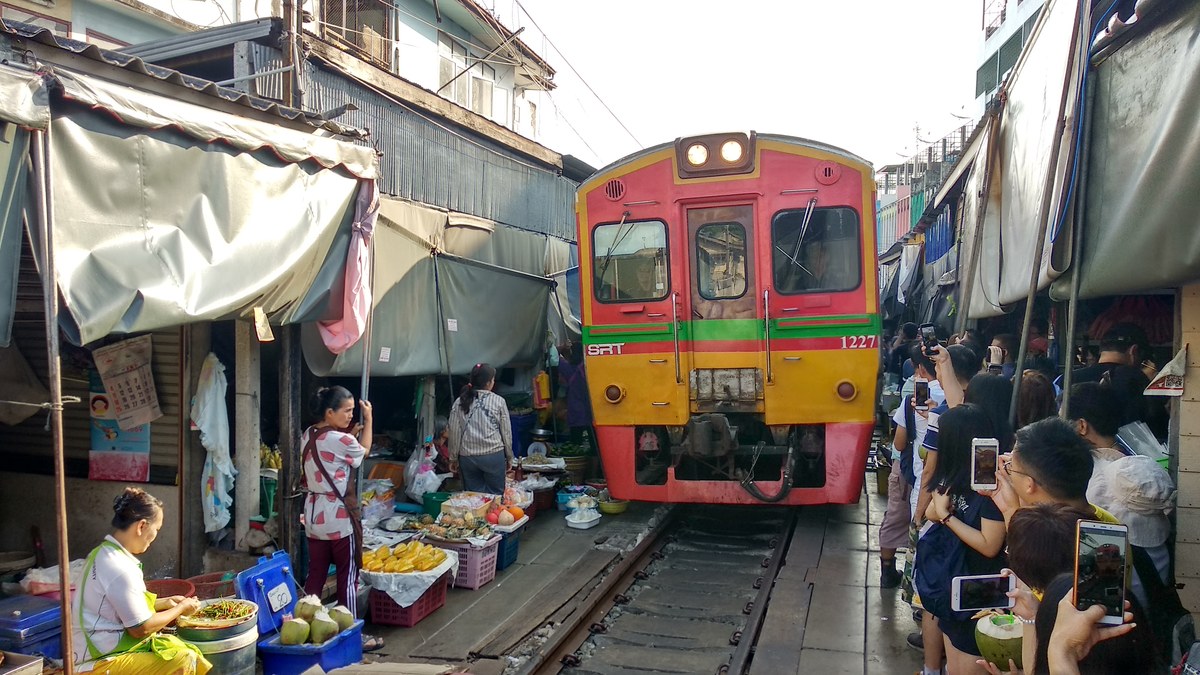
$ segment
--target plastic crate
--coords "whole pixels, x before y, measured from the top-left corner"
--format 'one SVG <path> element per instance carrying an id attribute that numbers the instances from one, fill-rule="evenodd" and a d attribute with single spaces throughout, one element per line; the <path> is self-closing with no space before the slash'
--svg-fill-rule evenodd
<path id="1" fill-rule="evenodd" d="M 360 619 L 349 628 L 321 645 L 283 645 L 279 643 L 279 636 L 275 635 L 258 643 L 258 651 L 262 661 L 262 672 L 268 675 L 299 675 L 316 666 L 327 672 L 358 663 L 362 660 L 362 629 L 364 622 Z"/>
<path id="2" fill-rule="evenodd" d="M 10 652 L 33 656 L 40 656 L 58 660 L 62 660 L 62 650 L 61 629 L 57 629 L 47 633 L 39 634 L 25 640 L 14 640 L 0 639 L 0 651 Z"/>
<path id="3" fill-rule="evenodd" d="M 232 571 L 218 572 L 191 577 L 186 580 L 194 585 L 196 597 L 202 600 L 229 597 L 234 597 L 236 593 L 236 577 Z"/>
<path id="4" fill-rule="evenodd" d="M 514 532 L 501 534 L 502 539 L 498 551 L 496 565 L 496 570 L 500 571 L 505 569 L 517 560 L 521 530 L 518 530 Z"/>
<path id="5" fill-rule="evenodd" d="M 370 615 L 372 624 L 406 627 L 412 627 L 444 605 L 450 578 L 448 573 L 440 578 L 409 607 L 400 607 L 387 593 L 373 588 L 369 596 Z"/>
<path id="6" fill-rule="evenodd" d="M 434 545 L 444 549 L 457 551 L 459 557 L 459 568 L 453 583 L 454 587 L 476 590 L 494 579 L 496 571 L 496 565 L 501 536 L 497 535 L 492 538 L 487 545 L 481 548 L 475 548 L 469 543 L 429 542 Z"/>

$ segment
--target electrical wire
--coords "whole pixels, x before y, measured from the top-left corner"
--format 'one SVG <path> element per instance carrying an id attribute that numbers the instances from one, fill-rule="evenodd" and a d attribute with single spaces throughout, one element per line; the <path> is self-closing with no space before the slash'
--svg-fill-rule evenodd
<path id="1" fill-rule="evenodd" d="M 547 42 L 562 59 L 571 71 L 579 78 L 581 82 L 618 124 L 641 149 L 647 147 L 633 133 L 583 77 L 579 72 L 569 61 L 564 53 L 551 41 L 549 37 L 519 0 L 514 0 L 516 5 L 526 16 Z"/>

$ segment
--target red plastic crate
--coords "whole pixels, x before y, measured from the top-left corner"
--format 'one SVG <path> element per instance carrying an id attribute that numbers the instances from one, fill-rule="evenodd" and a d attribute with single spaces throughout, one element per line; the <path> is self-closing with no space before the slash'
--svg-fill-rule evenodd
<path id="1" fill-rule="evenodd" d="M 412 627 L 444 605 L 449 581 L 449 573 L 440 578 L 409 607 L 403 609 L 385 592 L 374 589 L 370 590 L 369 603 L 371 622 L 375 624 L 405 627 Z"/>
<path id="2" fill-rule="evenodd" d="M 501 535 L 495 535 L 484 548 L 476 548 L 468 543 L 429 542 L 434 545 L 444 549 L 457 551 L 459 558 L 459 568 L 453 583 L 454 587 L 476 590 L 495 578 L 499 546 L 502 540 Z"/>

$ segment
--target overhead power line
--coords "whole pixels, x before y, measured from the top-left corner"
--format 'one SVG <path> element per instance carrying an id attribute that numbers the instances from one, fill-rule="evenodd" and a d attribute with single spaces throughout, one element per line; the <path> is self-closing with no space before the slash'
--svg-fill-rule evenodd
<path id="1" fill-rule="evenodd" d="M 515 0 L 515 3 L 542 35 L 546 41 L 559 55 L 563 61 L 579 79 L 588 90 L 619 125 L 640 148 L 646 147 L 633 133 L 608 105 L 602 97 L 597 93 L 580 73 L 569 61 L 563 52 L 551 41 L 549 37 L 519 0 Z"/>

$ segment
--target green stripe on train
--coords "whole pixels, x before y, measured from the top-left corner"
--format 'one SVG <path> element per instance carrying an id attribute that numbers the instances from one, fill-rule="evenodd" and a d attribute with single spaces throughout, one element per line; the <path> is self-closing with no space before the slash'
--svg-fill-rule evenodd
<path id="1" fill-rule="evenodd" d="M 825 338 L 880 333 L 881 321 L 878 315 L 844 315 L 846 316 L 801 317 L 772 320 L 771 333 L 773 338 L 788 339 Z M 743 341 L 764 339 L 762 321 L 755 319 L 718 319 L 686 322 L 682 325 L 679 334 L 680 340 L 711 341 Z M 626 324 L 583 327 L 583 340 L 584 344 L 604 344 L 619 340 L 630 343 L 651 343 L 672 341 L 672 323 Z"/>

